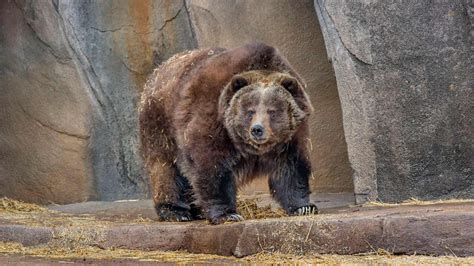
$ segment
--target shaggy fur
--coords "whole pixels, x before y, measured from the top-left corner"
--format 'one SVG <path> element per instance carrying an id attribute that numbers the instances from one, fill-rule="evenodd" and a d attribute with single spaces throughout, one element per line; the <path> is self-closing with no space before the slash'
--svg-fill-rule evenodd
<path id="1" fill-rule="evenodd" d="M 253 177 L 264 174 L 269 176 L 269 185 L 273 196 L 289 214 L 303 214 L 316 212 L 315 206 L 309 203 L 309 192 L 308 178 L 312 170 L 307 152 L 308 128 L 307 119 L 312 109 L 308 97 L 304 91 L 305 85 L 299 76 L 277 50 L 264 44 L 257 43 L 230 50 L 217 48 L 191 51 L 176 55 L 157 68 L 145 86 L 139 107 L 142 150 L 150 176 L 156 210 L 161 220 L 185 221 L 204 217 L 214 224 L 230 220 L 242 220 L 236 213 L 236 193 L 237 187 L 250 181 Z"/>

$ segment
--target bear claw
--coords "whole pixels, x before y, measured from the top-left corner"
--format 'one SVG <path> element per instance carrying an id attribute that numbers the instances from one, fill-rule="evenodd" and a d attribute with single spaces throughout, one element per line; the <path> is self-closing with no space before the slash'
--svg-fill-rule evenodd
<path id="1" fill-rule="evenodd" d="M 311 204 L 312 205 L 304 206 L 303 206 L 297 209 L 292 213 L 295 215 L 311 215 L 318 214 L 319 212 L 319 211 L 315 205 Z"/>
<path id="2" fill-rule="evenodd" d="M 241 215 L 234 213 L 230 214 L 227 214 L 223 216 L 211 219 L 210 222 L 215 225 L 218 224 L 226 222 L 237 222 L 244 221 L 244 219 Z"/>
<path id="3" fill-rule="evenodd" d="M 156 207 L 158 218 L 161 221 L 178 222 L 186 222 L 191 221 L 193 220 L 192 216 L 189 212 L 189 211 L 176 207 L 168 205 L 159 205 Z"/>
<path id="4" fill-rule="evenodd" d="M 160 215 L 159 219 L 160 221 L 177 222 L 186 222 L 191 221 L 193 220 L 191 216 L 192 215 L 187 215 L 177 214 L 176 213 L 172 214 Z"/>
<path id="5" fill-rule="evenodd" d="M 189 216 L 183 215 L 185 216 L 177 216 L 175 217 L 178 222 L 183 222 L 192 221 L 192 218 Z"/>
<path id="6" fill-rule="evenodd" d="M 227 216 L 227 221 L 233 221 L 237 222 L 240 221 L 244 221 L 244 219 L 241 215 L 237 214 L 231 214 Z"/>

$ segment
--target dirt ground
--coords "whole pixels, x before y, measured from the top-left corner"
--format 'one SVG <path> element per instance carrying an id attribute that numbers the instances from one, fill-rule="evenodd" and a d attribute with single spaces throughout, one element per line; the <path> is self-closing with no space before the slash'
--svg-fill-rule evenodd
<path id="1" fill-rule="evenodd" d="M 428 265 L 474 265 L 474 257 L 458 257 L 454 252 L 452 256 L 395 255 L 383 249 L 375 249 L 370 253 L 350 255 L 307 254 L 303 256 L 279 253 L 262 252 L 241 258 L 230 256 L 222 256 L 207 254 L 198 254 L 176 251 L 170 252 L 98 247 L 87 238 L 88 234 L 71 234 L 66 236 L 54 235 L 51 241 L 43 245 L 25 246 L 0 239 L 0 265 L 30 265 L 74 263 L 80 265 L 99 264 L 103 265 L 116 264 L 128 265 L 143 264 L 193 264 L 235 265 L 286 264 L 306 265 L 311 264 L 365 264 Z M 123 217 L 113 216 L 113 222 L 109 217 L 98 215 L 78 214 L 73 212 L 82 212 L 82 208 L 72 208 L 72 213 L 65 213 L 35 205 L 4 198 L 0 200 L 0 222 L 19 225 L 56 227 L 68 225 L 72 228 L 105 227 L 111 224 L 151 224 L 156 222 L 146 216 L 137 218 Z M 269 205 L 258 206 L 254 201 L 242 200 L 239 205 L 243 214 L 249 219 L 253 219 L 286 216 L 279 211 L 267 206 Z M 392 207 L 380 203 L 370 203 L 365 208 L 370 208 Z M 429 203 L 412 200 L 403 204 L 412 206 L 417 205 L 424 205 Z M 124 205 L 123 209 L 129 209 L 129 205 Z M 97 211 L 104 211 L 96 206 Z M 90 209 L 89 204 L 85 209 Z"/>
<path id="2" fill-rule="evenodd" d="M 59 263 L 94 264 L 165 264 L 169 263 L 174 264 L 212 264 L 216 265 L 277 264 L 294 264 L 298 265 L 317 264 L 386 264 L 409 265 L 474 265 L 474 257 L 465 257 L 445 256 L 435 257 L 415 255 L 393 255 L 381 250 L 377 253 L 346 256 L 336 255 L 313 255 L 299 256 L 275 253 L 261 253 L 243 258 L 239 258 L 206 254 L 194 254 L 182 252 L 139 251 L 137 250 L 115 249 L 107 250 L 91 247 L 86 249 L 83 248 L 74 250 L 66 249 L 62 250 L 58 249 L 54 250 L 46 247 L 24 247 L 18 244 L 10 243 L 0 243 L 0 264 L 26 264 Z"/>

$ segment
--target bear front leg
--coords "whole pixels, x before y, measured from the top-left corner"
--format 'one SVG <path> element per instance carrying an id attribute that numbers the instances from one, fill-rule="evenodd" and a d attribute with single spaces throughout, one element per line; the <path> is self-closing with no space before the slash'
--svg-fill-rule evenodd
<path id="1" fill-rule="evenodd" d="M 270 174 L 269 183 L 270 191 L 273 197 L 289 215 L 309 215 L 318 213 L 317 207 L 309 201 L 310 190 L 309 185 L 309 177 L 311 173 L 311 167 L 309 162 L 300 156 L 288 156 L 290 157 L 281 158 L 275 170 Z"/>
<path id="2" fill-rule="evenodd" d="M 195 191 L 195 195 L 198 200 L 206 219 L 212 224 L 219 224 L 228 221 L 242 221 L 243 219 L 236 211 L 236 183 L 232 173 L 230 170 L 223 167 L 216 167 L 214 171 L 206 172 L 201 172 L 195 179 L 193 183 L 193 187 Z"/>

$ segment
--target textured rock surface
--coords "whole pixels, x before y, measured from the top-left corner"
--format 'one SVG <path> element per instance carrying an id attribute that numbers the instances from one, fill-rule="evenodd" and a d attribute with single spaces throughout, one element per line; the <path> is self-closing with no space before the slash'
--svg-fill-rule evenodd
<path id="1" fill-rule="evenodd" d="M 197 253 L 244 256 L 266 251 L 301 255 L 308 254 L 355 254 L 376 252 L 380 249 L 397 254 L 453 255 L 462 256 L 474 256 L 474 203 L 449 203 L 419 206 L 367 207 L 353 207 L 341 209 L 336 212 L 306 217 L 291 217 L 275 219 L 251 220 L 235 223 L 212 226 L 203 221 L 184 223 L 170 223 L 142 220 L 131 217 L 124 219 L 117 218 L 115 212 L 108 220 L 101 214 L 102 219 L 96 219 L 92 216 L 65 216 L 59 212 L 51 213 L 26 213 L 18 214 L 4 213 L 0 218 L 0 241 L 20 242 L 26 245 L 49 245 L 56 248 L 81 247 L 91 246 L 109 249 L 121 248 L 143 250 L 179 250 Z M 137 204 L 138 209 L 143 205 Z M 34 222 L 35 226 L 29 225 Z"/>
<path id="2" fill-rule="evenodd" d="M 0 103 L 0 195 L 30 201 L 45 203 L 64 203 L 98 199 L 105 200 L 146 197 L 148 191 L 140 157 L 138 153 L 135 103 L 145 80 L 154 65 L 183 50 L 207 46 L 234 47 L 250 41 L 264 41 L 281 48 L 307 80 L 316 110 L 312 124 L 315 177 L 313 187 L 327 191 L 351 191 L 352 185 L 342 129 L 341 112 L 333 73 L 326 59 L 323 40 L 310 1 L 295 2 L 286 0 L 263 6 L 256 1 L 192 1 L 185 5 L 185 1 L 133 1 L 122 0 L 113 2 L 51 1 L 40 3 L 36 1 L 1 1 L 0 12 L 0 86 L 1 90 Z M 285 19 L 275 21 L 274 18 L 284 15 Z M 266 180 L 259 185 L 266 190 Z M 190 8 L 194 19 L 189 19 Z M 194 30 L 199 37 L 197 42 Z"/>
<path id="3" fill-rule="evenodd" d="M 307 91 L 316 109 L 311 118 L 312 153 L 313 171 L 312 189 L 316 191 L 352 191 L 353 187 L 350 167 L 348 162 L 347 151 L 342 125 L 342 117 L 340 104 L 333 71 L 328 61 L 322 36 L 314 10 L 312 1 L 306 0 L 302 1 L 282 0 L 269 3 L 256 0 L 246 1 L 240 1 L 226 0 L 222 1 L 204 0 L 187 1 L 188 8 L 198 44 L 203 47 L 218 46 L 227 48 L 239 46 L 250 41 L 261 41 L 278 48 L 288 59 L 305 80 L 308 86 Z M 266 188 L 266 181 L 257 182 L 257 190 Z"/>
<path id="4" fill-rule="evenodd" d="M 0 1 L 0 195 L 43 203 L 60 203 L 147 197 L 147 182 L 138 153 L 135 103 L 147 75 L 156 64 L 181 51 L 206 46 L 234 47 L 250 41 L 263 41 L 280 49 L 307 81 L 310 95 L 316 110 L 311 123 L 314 173 L 313 190 L 334 191 L 352 191 L 351 169 L 347 159 L 347 148 L 354 173 L 355 190 L 359 202 L 369 199 L 396 201 L 412 197 L 423 198 L 474 197 L 473 159 L 473 126 L 472 31 L 468 1 L 388 1 L 315 1 L 316 10 L 323 30 L 321 34 L 311 1 L 282 0 L 263 5 L 258 1 L 211 1 L 207 0 L 179 1 L 122 0 L 116 1 L 19 1 Z M 335 84 L 335 79 L 324 48 L 323 37 L 337 77 L 339 96 Z M 342 127 L 339 95 L 342 103 L 346 146 Z M 257 190 L 266 190 L 266 181 L 260 181 Z"/>
<path id="5" fill-rule="evenodd" d="M 157 215 L 152 200 L 131 200 L 129 201 L 116 201 L 112 202 L 98 201 L 93 201 L 61 205 L 51 205 L 47 207 L 52 210 L 76 215 L 87 214 L 92 214 L 96 217 L 102 218 L 113 217 L 131 219 L 138 217 L 153 219 L 157 219 Z M 321 213 L 328 213 L 332 212 L 336 209 L 349 206 L 353 204 L 353 197 L 352 193 L 345 192 L 347 193 L 313 193 L 311 196 L 311 202 L 315 203 Z M 270 205 L 274 209 L 281 207 L 273 200 L 269 194 L 255 195 L 240 195 L 240 199 L 244 199 L 255 200 L 259 207 L 264 208 Z"/>
<path id="6" fill-rule="evenodd" d="M 29 201 L 65 203 L 96 199 L 110 200 L 146 196 L 148 190 L 137 148 L 137 128 L 135 104 L 146 77 L 154 65 L 178 52 L 196 47 L 183 1 L 122 1 L 1 1 L 0 6 L 0 162 L 0 195 Z"/>
<path id="7" fill-rule="evenodd" d="M 319 20 L 322 27 L 329 56 L 333 62 L 343 109 L 344 125 L 350 161 L 354 171 L 354 183 L 357 202 L 378 198 L 384 201 L 397 201 L 413 197 L 424 199 L 462 197 L 474 197 L 473 155 L 474 137 L 473 125 L 473 71 L 470 28 L 467 1 L 334 1 L 316 0 L 315 5 Z"/>

